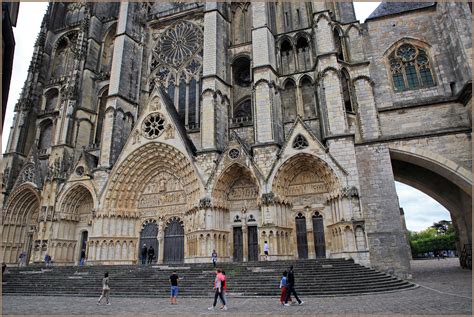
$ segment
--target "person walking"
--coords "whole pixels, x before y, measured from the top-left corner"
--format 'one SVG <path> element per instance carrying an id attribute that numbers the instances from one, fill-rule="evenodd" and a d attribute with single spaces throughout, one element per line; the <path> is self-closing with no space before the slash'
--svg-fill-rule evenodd
<path id="1" fill-rule="evenodd" d="M 106 298 L 106 305 L 111 305 L 109 301 L 110 288 L 109 283 L 109 275 L 107 271 L 104 275 L 104 277 L 102 280 L 102 293 L 97 303 L 97 305 L 100 305 L 101 302 L 104 297 Z"/>
<path id="2" fill-rule="evenodd" d="M 305 303 L 299 299 L 296 292 L 295 287 L 295 280 L 294 276 L 293 265 L 289 268 L 287 279 L 287 289 L 285 301 L 284 306 L 289 306 L 288 301 L 291 295 L 292 294 L 293 294 L 295 299 L 297 300 L 299 305 L 301 305 Z"/>
<path id="3" fill-rule="evenodd" d="M 287 291 L 288 287 L 288 283 L 287 278 L 288 272 L 285 270 L 283 273 L 282 280 L 281 278 L 280 285 L 281 293 L 280 300 L 280 304 L 283 305 L 284 305 Z M 291 302 L 291 295 L 288 300 Z"/>
<path id="4" fill-rule="evenodd" d="M 269 246 L 267 241 L 265 241 L 264 244 L 264 248 L 265 260 L 268 260 L 269 250 Z"/>
<path id="5" fill-rule="evenodd" d="M 22 251 L 19 256 L 19 266 L 21 267 L 26 266 L 26 256 L 27 256 L 25 251 Z"/>
<path id="6" fill-rule="evenodd" d="M 83 266 L 85 262 L 86 252 L 85 254 L 85 249 L 82 249 L 80 257 L 80 266 Z"/>
<path id="7" fill-rule="evenodd" d="M 213 289 L 215 289 L 215 294 L 214 299 L 213 306 L 209 307 L 208 310 L 214 310 L 216 305 L 217 305 L 217 299 L 220 298 L 223 304 L 222 310 L 227 310 L 227 308 L 225 300 L 223 297 L 223 293 L 222 284 L 223 278 L 221 269 L 217 269 L 216 272 L 216 276 L 214 281 L 214 285 Z"/>
<path id="8" fill-rule="evenodd" d="M 49 267 L 51 264 L 51 256 L 47 253 L 46 252 L 44 259 L 46 267 Z"/>
<path id="9" fill-rule="evenodd" d="M 153 258 L 154 260 L 155 252 L 153 246 L 150 246 L 149 250 L 148 248 L 148 264 L 152 264 Z"/>
<path id="10" fill-rule="evenodd" d="M 224 301 L 223 302 L 221 298 L 222 307 L 221 305 L 220 309 L 223 310 L 224 308 L 225 305 L 226 307 L 227 300 L 226 296 L 227 292 L 227 280 L 226 275 L 224 270 L 223 269 L 221 273 L 222 275 L 222 297 Z"/>
<path id="11" fill-rule="evenodd" d="M 214 268 L 216 268 L 217 262 L 217 254 L 215 250 L 214 249 L 211 255 L 211 260 L 213 264 Z"/>
<path id="12" fill-rule="evenodd" d="M 141 252 L 141 257 L 142 265 L 145 265 L 146 264 L 147 254 L 147 248 L 145 243 L 144 242 Z"/>
<path id="13" fill-rule="evenodd" d="M 178 284 L 179 277 L 178 276 L 176 273 L 176 271 L 172 271 L 174 272 L 171 275 L 169 280 L 170 280 L 171 291 L 170 302 L 172 304 L 177 304 L 177 297 L 179 289 Z"/>

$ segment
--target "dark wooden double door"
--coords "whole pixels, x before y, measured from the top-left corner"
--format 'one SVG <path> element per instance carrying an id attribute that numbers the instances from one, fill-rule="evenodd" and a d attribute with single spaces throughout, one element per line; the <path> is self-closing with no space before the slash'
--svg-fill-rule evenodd
<path id="1" fill-rule="evenodd" d="M 249 226 L 247 231 L 248 251 L 248 261 L 258 261 L 259 254 L 258 245 L 258 232 L 256 226 Z M 243 261 L 243 233 L 241 227 L 234 227 L 233 232 L 233 261 L 238 262 Z"/>
<path id="2" fill-rule="evenodd" d="M 164 248 L 163 261 L 166 263 L 180 263 L 184 262 L 184 228 L 181 222 L 177 219 L 173 219 L 166 228 L 164 234 Z M 141 249 L 145 243 L 147 247 L 153 246 L 155 253 L 155 257 L 153 261 L 154 263 L 158 258 L 159 250 L 159 246 L 157 238 L 158 230 L 156 223 L 147 223 L 144 227 L 140 235 L 140 252 L 139 256 L 141 259 Z"/>
<path id="3" fill-rule="evenodd" d="M 308 259 L 308 244 L 307 239 L 306 218 L 300 215 L 295 218 L 296 230 L 298 257 L 301 259 Z M 325 258 L 325 244 L 324 229 L 323 218 L 319 215 L 315 215 L 312 217 L 313 225 L 313 233 L 315 248 L 316 258 Z"/>

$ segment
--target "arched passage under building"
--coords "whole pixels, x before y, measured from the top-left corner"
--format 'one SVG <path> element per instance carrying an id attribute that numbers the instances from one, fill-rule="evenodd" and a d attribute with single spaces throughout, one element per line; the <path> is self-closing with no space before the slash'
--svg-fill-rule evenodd
<path id="1" fill-rule="evenodd" d="M 457 233 L 458 239 L 457 244 L 459 254 L 464 247 L 472 244 L 472 201 L 471 190 L 472 184 L 461 174 L 456 172 L 463 168 L 458 166 L 455 170 L 434 160 L 414 153 L 392 149 L 390 151 L 392 167 L 395 180 L 413 187 L 428 195 L 445 207 L 450 213 L 452 221 Z"/>

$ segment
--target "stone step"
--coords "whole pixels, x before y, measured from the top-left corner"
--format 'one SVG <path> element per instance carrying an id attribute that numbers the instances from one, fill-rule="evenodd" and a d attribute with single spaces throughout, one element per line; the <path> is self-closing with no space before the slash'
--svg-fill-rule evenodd
<path id="1" fill-rule="evenodd" d="M 215 275 L 213 267 L 208 264 L 181 264 L 179 265 L 134 266 L 129 265 L 117 266 L 54 267 L 45 269 L 39 266 L 33 266 L 22 268 L 8 268 L 8 273 L 4 275 L 3 294 L 12 294 L 57 296 L 63 294 L 79 296 L 97 296 L 101 291 L 101 283 L 104 272 L 109 272 L 112 296 L 137 297 L 146 297 L 167 296 L 169 292 L 169 276 L 174 268 L 183 279 L 181 283 L 180 296 L 212 296 L 212 282 Z M 391 291 L 406 289 L 414 286 L 413 284 L 356 264 L 351 261 L 336 259 L 324 259 L 320 260 L 286 261 L 272 261 L 241 263 L 222 263 L 221 267 L 226 270 L 229 281 L 229 290 L 231 294 L 246 296 L 276 296 L 280 293 L 279 282 L 282 272 L 290 266 L 294 264 L 297 290 L 304 294 L 319 296 L 333 296 Z"/>

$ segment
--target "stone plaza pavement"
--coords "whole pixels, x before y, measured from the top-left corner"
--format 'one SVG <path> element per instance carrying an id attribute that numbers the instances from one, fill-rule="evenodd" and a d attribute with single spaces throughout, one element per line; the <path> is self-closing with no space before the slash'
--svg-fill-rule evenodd
<path id="1" fill-rule="evenodd" d="M 96 306 L 97 298 L 74 297 L 10 296 L 3 296 L 3 304 L 2 309 L 3 315 L 127 315 L 131 316 L 144 315 L 215 315 L 219 314 L 230 315 L 279 315 L 362 314 L 437 315 L 472 315 L 472 271 L 460 269 L 457 257 L 443 260 L 424 260 L 412 261 L 413 282 L 421 286 L 417 288 L 404 291 L 383 294 L 337 297 L 307 297 L 303 294 L 298 294 L 305 304 L 301 306 L 283 307 L 279 305 L 278 298 L 237 298 L 229 297 L 229 308 L 227 312 L 206 310 L 213 303 L 211 298 L 178 298 L 178 305 L 170 305 L 167 298 L 148 298 L 144 299 L 134 298 L 114 298 L 112 288 L 111 306 L 102 305 Z M 229 288 L 233 281 L 229 280 Z"/>

